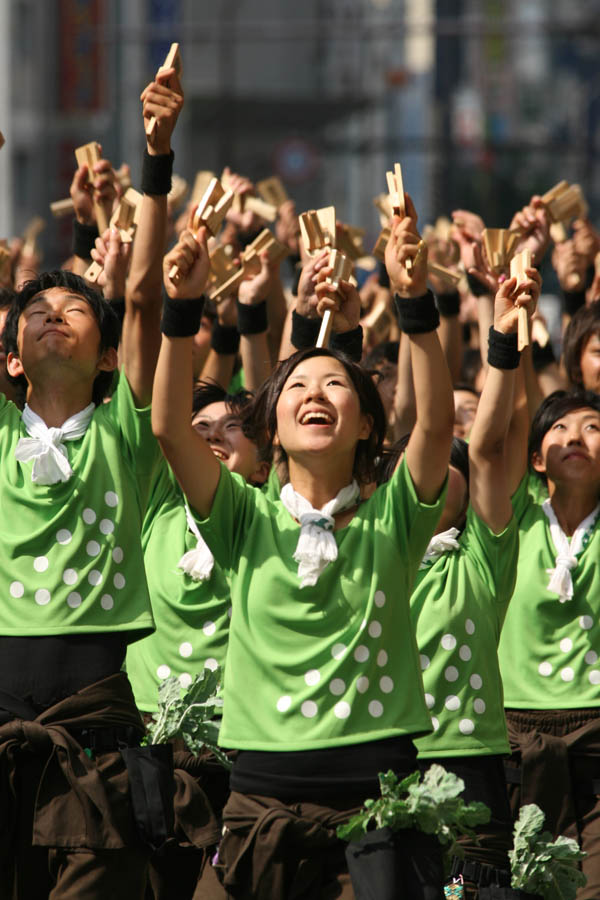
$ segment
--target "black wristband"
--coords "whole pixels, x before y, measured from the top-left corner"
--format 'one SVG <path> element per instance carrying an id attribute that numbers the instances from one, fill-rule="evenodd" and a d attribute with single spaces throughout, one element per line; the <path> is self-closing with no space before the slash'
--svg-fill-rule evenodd
<path id="1" fill-rule="evenodd" d="M 238 352 L 240 340 L 240 336 L 236 326 L 223 326 L 216 319 L 212 325 L 211 343 L 211 347 L 218 355 L 234 355 Z"/>
<path id="2" fill-rule="evenodd" d="M 298 313 L 295 309 L 292 314 L 292 321 L 291 342 L 294 347 L 299 350 L 315 346 L 319 334 L 321 323 L 321 319 L 314 319 L 306 317 Z"/>
<path id="3" fill-rule="evenodd" d="M 505 334 L 496 330 L 490 325 L 488 343 L 488 364 L 494 368 L 507 370 L 512 369 L 516 369 L 519 365 L 521 353 L 518 349 L 518 337 L 516 333 Z"/>
<path id="4" fill-rule="evenodd" d="M 199 331 L 204 303 L 204 297 L 192 299 L 173 299 L 168 297 L 164 298 L 161 325 L 161 331 L 168 337 L 192 337 Z"/>
<path id="5" fill-rule="evenodd" d="M 458 316 L 460 307 L 460 294 L 457 292 L 450 292 L 452 293 L 436 294 L 436 300 L 438 309 L 441 317 L 447 317 L 445 318 Z"/>
<path id="6" fill-rule="evenodd" d="M 360 362 L 362 355 L 363 333 L 362 326 L 359 325 L 354 329 L 344 332 L 333 332 L 330 341 L 330 348 L 344 353 L 355 362 Z"/>
<path id="7" fill-rule="evenodd" d="M 254 305 L 241 304 L 239 300 L 237 302 L 237 329 L 240 335 L 250 335 L 262 333 L 267 331 L 268 324 L 267 313 L 267 304 L 265 300 L 258 304 Z"/>
<path id="8" fill-rule="evenodd" d="M 144 194 L 155 195 L 165 195 L 169 193 L 171 189 L 171 179 L 173 166 L 174 154 L 171 150 L 169 154 L 164 154 L 155 156 L 151 156 L 146 149 L 144 152 L 142 168 L 141 189 Z"/>
<path id="9" fill-rule="evenodd" d="M 110 305 L 116 314 L 122 327 L 125 313 L 125 300 L 123 296 L 118 298 L 110 299 L 109 301 Z"/>
<path id="10" fill-rule="evenodd" d="M 556 362 L 556 358 L 553 349 L 552 344 L 549 340 L 545 346 L 541 346 L 537 341 L 532 341 L 532 359 L 534 370 L 537 372 Z"/>
<path id="11" fill-rule="evenodd" d="M 88 225 L 82 224 L 77 219 L 73 219 L 73 240 L 72 247 L 74 255 L 82 259 L 87 260 L 91 258 L 91 251 L 95 244 L 95 240 L 99 234 L 98 229 L 96 224 Z"/>
<path id="12" fill-rule="evenodd" d="M 467 272 L 467 280 L 470 293 L 474 296 L 477 297 L 483 296 L 491 294 L 490 290 L 475 276 Z"/>
<path id="13" fill-rule="evenodd" d="M 439 325 L 440 318 L 433 294 L 429 289 L 424 295 L 414 298 L 402 298 L 396 294 L 394 299 L 399 325 L 402 331 L 408 334 L 421 334 L 435 331 Z"/>
<path id="14" fill-rule="evenodd" d="M 563 292 L 565 307 L 565 311 L 567 315 L 572 316 L 577 312 L 577 310 L 585 304 L 586 295 L 585 290 L 579 291 L 568 291 L 564 290 Z"/>

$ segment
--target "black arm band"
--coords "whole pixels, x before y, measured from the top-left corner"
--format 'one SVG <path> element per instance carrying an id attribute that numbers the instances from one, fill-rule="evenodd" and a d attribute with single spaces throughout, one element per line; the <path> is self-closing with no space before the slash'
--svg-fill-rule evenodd
<path id="1" fill-rule="evenodd" d="M 541 346 L 537 341 L 532 341 L 532 359 L 534 370 L 537 372 L 542 370 L 552 364 L 556 363 L 556 359 L 552 345 L 549 340 L 545 346 Z"/>
<path id="2" fill-rule="evenodd" d="M 577 310 L 585 304 L 586 295 L 585 290 L 579 291 L 567 291 L 563 291 L 566 315 L 573 316 Z"/>
<path id="3" fill-rule="evenodd" d="M 173 150 L 168 154 L 152 156 L 145 149 L 143 159 L 142 170 L 141 189 L 144 194 L 155 195 L 165 195 L 169 193 L 171 189 L 171 180 L 174 156 Z"/>
<path id="4" fill-rule="evenodd" d="M 488 295 L 491 293 L 488 287 L 487 287 L 475 276 L 467 272 L 467 279 L 469 290 L 473 296 L 478 297 Z"/>
<path id="5" fill-rule="evenodd" d="M 125 313 L 125 301 L 124 297 L 118 297 L 120 298 L 109 299 L 110 305 L 116 314 L 118 318 L 122 327 Z"/>
<path id="6" fill-rule="evenodd" d="M 315 346 L 319 334 L 321 323 L 321 319 L 312 319 L 297 313 L 295 309 L 292 314 L 292 320 L 291 343 L 297 349 L 303 349 Z"/>
<path id="7" fill-rule="evenodd" d="M 254 305 L 241 304 L 239 300 L 237 302 L 237 329 L 240 335 L 250 335 L 262 333 L 267 331 L 268 324 L 267 313 L 267 304 L 265 300 L 258 304 Z"/>
<path id="8" fill-rule="evenodd" d="M 454 317 L 459 315 L 460 301 L 460 296 L 458 292 L 451 292 L 453 293 L 437 294 L 436 296 L 437 306 L 441 317 Z"/>
<path id="9" fill-rule="evenodd" d="M 512 369 L 516 369 L 519 365 L 521 353 L 518 349 L 518 337 L 516 333 L 505 334 L 496 330 L 490 325 L 488 343 L 488 364 L 494 368 L 507 370 Z"/>
<path id="10" fill-rule="evenodd" d="M 344 353 L 355 362 L 360 362 L 362 356 L 363 330 L 360 325 L 349 331 L 337 333 L 337 332 L 332 333 L 330 341 L 330 346 L 332 350 L 336 350 Z"/>
<path id="11" fill-rule="evenodd" d="M 240 336 L 236 326 L 223 326 L 216 319 L 212 325 L 211 343 L 211 347 L 218 355 L 234 355 L 238 352 L 240 340 Z"/>
<path id="12" fill-rule="evenodd" d="M 402 298 L 396 294 L 394 299 L 399 325 L 402 331 L 408 334 L 421 334 L 435 331 L 439 325 L 440 318 L 433 294 L 429 289 L 424 295 L 414 298 Z"/>
<path id="13" fill-rule="evenodd" d="M 98 229 L 96 224 L 88 225 L 82 224 L 76 219 L 73 220 L 73 254 L 79 258 L 86 260 L 91 259 L 91 251 L 95 244 L 95 240 L 99 234 Z"/>
<path id="14" fill-rule="evenodd" d="M 192 337 L 199 331 L 204 303 L 204 297 L 193 299 L 172 299 L 167 296 L 164 300 L 161 324 L 161 331 L 168 337 Z"/>

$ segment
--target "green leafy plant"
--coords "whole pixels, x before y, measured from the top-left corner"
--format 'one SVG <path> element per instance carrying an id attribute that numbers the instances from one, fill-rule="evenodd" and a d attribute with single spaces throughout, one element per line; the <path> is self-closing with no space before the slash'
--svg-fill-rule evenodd
<path id="1" fill-rule="evenodd" d="M 575 840 L 562 836 L 553 841 L 552 836 L 548 831 L 541 831 L 545 817 L 543 811 L 534 803 L 522 807 L 514 829 L 514 839 L 513 850 L 509 852 L 512 872 L 511 884 L 513 888 L 540 895 L 546 900 L 574 900 L 578 889 L 586 884 L 587 878 L 577 867 L 577 862 L 586 856 Z"/>
<path id="2" fill-rule="evenodd" d="M 418 770 L 400 781 L 391 770 L 385 774 L 379 773 L 381 797 L 365 801 L 364 808 L 344 825 L 338 827 L 337 836 L 347 841 L 358 840 L 369 830 L 388 827 L 393 831 L 415 828 L 428 834 L 434 834 L 450 855 L 462 855 L 457 839 L 461 833 L 474 837 L 473 826 L 489 821 L 490 811 L 484 803 L 476 802 L 466 805 L 460 796 L 464 789 L 464 782 L 453 773 L 446 771 L 441 765 L 433 764 L 422 778 Z"/>
<path id="3" fill-rule="evenodd" d="M 231 763 L 228 758 L 218 746 L 219 725 L 214 719 L 215 712 L 223 706 L 223 700 L 217 696 L 220 681 L 221 669 L 217 668 L 213 671 L 206 668 L 197 675 L 187 689 L 183 689 L 177 677 L 172 676 L 161 682 L 158 693 L 158 712 L 148 727 L 143 744 L 154 744 L 165 743 L 175 738 L 182 738 L 191 752 L 197 755 L 205 746 L 211 750 L 224 767 L 231 769 Z"/>

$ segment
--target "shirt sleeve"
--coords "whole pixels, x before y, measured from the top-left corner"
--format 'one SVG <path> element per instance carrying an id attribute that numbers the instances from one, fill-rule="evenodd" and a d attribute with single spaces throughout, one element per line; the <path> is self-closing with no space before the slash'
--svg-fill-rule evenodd
<path id="1" fill-rule="evenodd" d="M 262 492 L 247 484 L 242 476 L 229 472 L 225 465 L 220 462 L 220 477 L 209 517 L 204 519 L 196 517 L 200 532 L 220 566 L 228 570 L 235 564 L 241 552 L 241 544 L 245 538 L 257 513 L 257 503 L 262 500 L 267 505 L 268 501 Z"/>
<path id="2" fill-rule="evenodd" d="M 488 586 L 491 594 L 499 604 L 507 605 L 512 595 L 516 579 L 519 547 L 518 524 L 514 514 L 502 533 L 495 534 L 475 512 L 470 505 L 467 514 L 467 522 L 461 540 L 462 547 L 476 563 L 477 570 Z"/>
<path id="3" fill-rule="evenodd" d="M 532 501 L 529 489 L 530 483 L 530 477 L 527 471 L 511 498 L 511 502 L 513 507 L 513 511 L 517 522 L 521 521 Z"/>

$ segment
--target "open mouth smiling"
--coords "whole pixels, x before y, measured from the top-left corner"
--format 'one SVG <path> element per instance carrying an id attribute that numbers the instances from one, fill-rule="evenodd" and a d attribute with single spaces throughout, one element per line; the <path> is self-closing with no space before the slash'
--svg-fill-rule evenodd
<path id="1" fill-rule="evenodd" d="M 332 425 L 334 421 L 333 417 L 327 412 L 320 410 L 311 410 L 304 412 L 300 419 L 300 425 L 312 425 L 323 426 Z"/>
<path id="2" fill-rule="evenodd" d="M 209 447 L 216 458 L 222 461 L 226 461 L 229 457 L 222 448 L 213 446 Z"/>

